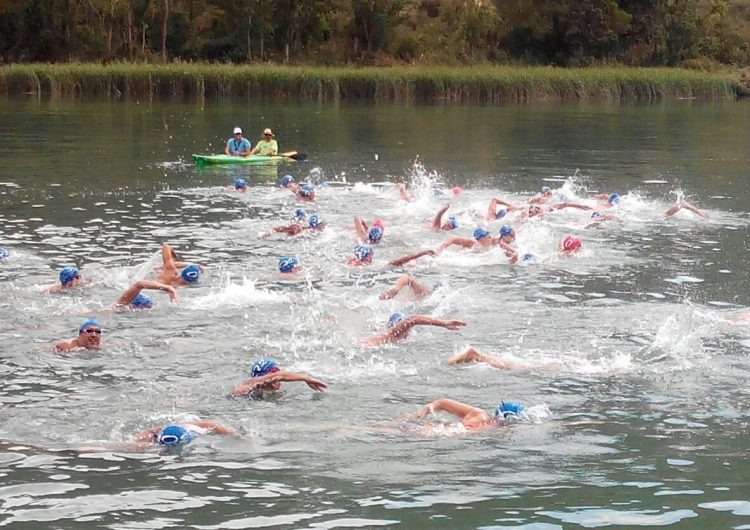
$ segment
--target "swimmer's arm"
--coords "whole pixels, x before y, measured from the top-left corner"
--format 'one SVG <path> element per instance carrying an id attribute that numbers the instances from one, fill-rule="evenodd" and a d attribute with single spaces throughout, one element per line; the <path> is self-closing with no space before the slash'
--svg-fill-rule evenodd
<path id="1" fill-rule="evenodd" d="M 77 339 L 71 339 L 69 340 L 61 340 L 55 343 L 53 347 L 53 352 L 59 353 L 66 352 L 78 347 Z"/>
<path id="2" fill-rule="evenodd" d="M 431 227 L 432 231 L 440 231 L 442 228 L 442 217 L 446 211 L 450 208 L 450 204 L 447 204 L 439 210 L 433 220 Z"/>
<path id="3" fill-rule="evenodd" d="M 175 289 L 171 286 L 159 282 L 148 280 L 139 280 L 124 291 L 115 303 L 118 305 L 128 306 L 135 297 L 140 293 L 142 289 L 162 290 L 168 293 L 172 301 L 177 301 L 178 297 Z"/>
<path id="4" fill-rule="evenodd" d="M 176 259 L 176 254 L 172 248 L 168 243 L 163 243 L 162 248 L 162 252 L 163 268 L 164 272 L 168 272 L 175 273 L 177 267 L 175 263 Z"/>
<path id="5" fill-rule="evenodd" d="M 406 286 L 411 284 L 412 277 L 408 275 L 401 275 L 397 280 L 391 288 L 383 292 L 379 295 L 379 299 L 383 300 L 390 299 L 398 295 L 402 289 Z"/>
<path id="6" fill-rule="evenodd" d="M 437 253 L 431 249 L 426 249 L 421 251 L 411 254 L 397 258 L 389 262 L 389 265 L 394 266 L 399 266 L 414 260 L 420 257 L 427 255 L 434 255 Z"/>
<path id="7" fill-rule="evenodd" d="M 362 241 L 366 241 L 368 238 L 367 230 L 367 226 L 364 220 L 358 216 L 354 216 L 354 224 L 358 237 Z"/>
<path id="8" fill-rule="evenodd" d="M 700 210 L 691 204 L 683 200 L 682 207 L 706 219 L 710 218 L 709 217 L 707 213 L 701 210 Z"/>
<path id="9" fill-rule="evenodd" d="M 581 204 L 569 202 L 563 202 L 557 204 L 550 207 L 549 210 L 550 211 L 558 210 L 566 208 L 574 208 L 582 210 L 592 210 L 593 208 L 589 206 Z"/>
<path id="10" fill-rule="evenodd" d="M 234 396 L 234 397 L 247 395 L 257 388 L 269 381 L 264 378 L 268 376 L 264 376 L 262 377 L 249 379 L 239 384 L 230 392 L 230 396 Z"/>
<path id="11" fill-rule="evenodd" d="M 405 201 L 409 202 L 413 200 L 411 196 L 407 190 L 405 184 L 401 183 L 397 183 L 396 186 L 398 190 L 400 198 Z"/>
<path id="12" fill-rule="evenodd" d="M 299 373 L 285 370 L 281 370 L 281 371 L 274 373 L 276 377 L 271 380 L 276 381 L 293 382 L 298 381 L 307 383 L 308 386 L 314 390 L 321 391 L 325 389 L 328 385 L 306 374 Z"/>
<path id="13" fill-rule="evenodd" d="M 227 435 L 235 435 L 237 434 L 234 430 L 219 423 L 214 421 L 208 420 L 190 420 L 185 423 L 192 424 L 204 429 L 206 429 L 216 434 Z"/>
<path id="14" fill-rule="evenodd" d="M 443 411 L 463 419 L 468 415 L 474 413 L 485 413 L 482 409 L 454 400 L 446 398 L 440 398 L 420 408 L 417 413 L 417 417 L 424 417 L 432 413 Z"/>
<path id="15" fill-rule="evenodd" d="M 435 249 L 435 253 L 438 254 L 448 247 L 453 245 L 460 246 L 466 248 L 472 248 L 475 244 L 475 240 L 458 236 L 451 236 L 444 241 Z"/>
<path id="16" fill-rule="evenodd" d="M 598 193 L 600 194 L 595 194 L 592 198 L 596 200 L 605 201 L 609 201 L 609 194 L 603 193 Z"/>
<path id="17" fill-rule="evenodd" d="M 298 224 L 290 224 L 292 225 L 278 226 L 273 228 L 273 232 L 282 233 L 289 235 L 295 235 L 300 233 L 304 228 Z"/>
<path id="18" fill-rule="evenodd" d="M 448 319 L 441 319 L 432 317 L 425 315 L 413 315 L 415 316 L 408 317 L 397 324 L 393 329 L 395 329 L 400 323 L 409 323 L 411 328 L 416 325 L 429 325 L 446 328 L 446 329 L 455 330 L 466 325 L 466 322 L 460 320 Z"/>

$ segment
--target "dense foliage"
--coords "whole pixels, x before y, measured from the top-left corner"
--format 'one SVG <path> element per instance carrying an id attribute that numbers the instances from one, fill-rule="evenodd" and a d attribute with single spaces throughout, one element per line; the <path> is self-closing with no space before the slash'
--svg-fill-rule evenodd
<path id="1" fill-rule="evenodd" d="M 573 66 L 608 63 L 632 65 L 727 64 L 750 65 L 750 3 L 746 0 L 1 0 L 0 5 L 0 62 L 45 62 L 133 60 L 170 61 L 174 59 L 237 62 L 279 62 L 301 64 L 383 64 L 404 63 L 441 64 L 516 63 Z"/>

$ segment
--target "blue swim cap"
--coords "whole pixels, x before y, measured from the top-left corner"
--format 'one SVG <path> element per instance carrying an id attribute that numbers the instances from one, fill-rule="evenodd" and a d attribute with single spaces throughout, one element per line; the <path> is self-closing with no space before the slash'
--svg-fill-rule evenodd
<path id="1" fill-rule="evenodd" d="M 297 220 L 303 220 L 306 218 L 307 214 L 305 210 L 301 208 L 296 208 L 294 214 Z"/>
<path id="2" fill-rule="evenodd" d="M 308 226 L 311 228 L 315 228 L 324 224 L 323 219 L 317 214 L 313 214 L 309 217 L 308 222 Z"/>
<path id="3" fill-rule="evenodd" d="M 474 239 L 478 241 L 485 237 L 489 236 L 489 232 L 484 228 L 479 227 L 481 228 L 476 228 L 473 233 L 473 235 Z"/>
<path id="4" fill-rule="evenodd" d="M 444 195 L 444 191 L 440 188 L 434 188 L 432 189 L 434 196 L 439 197 L 445 196 Z"/>
<path id="5" fill-rule="evenodd" d="M 63 286 L 73 281 L 76 277 L 80 275 L 79 270 L 74 267 L 70 266 L 69 267 L 65 267 L 60 271 L 59 276 L 60 281 Z"/>
<path id="6" fill-rule="evenodd" d="M 295 267 L 300 265 L 300 262 L 298 258 L 294 256 L 286 256 L 279 258 L 278 266 L 278 270 L 283 273 L 287 273 L 292 272 Z"/>
<path id="7" fill-rule="evenodd" d="M 369 245 L 361 244 L 355 247 L 354 251 L 354 255 L 357 260 L 363 261 L 369 257 L 373 254 L 373 249 Z"/>
<path id="8" fill-rule="evenodd" d="M 521 413 L 524 408 L 523 405 L 516 402 L 510 402 L 501 401 L 501 402 L 496 409 L 495 414 L 495 418 L 507 418 L 510 416 L 516 416 Z"/>
<path id="9" fill-rule="evenodd" d="M 459 225 L 457 219 L 454 215 L 452 215 L 448 217 L 448 221 L 450 225 L 452 230 L 458 228 Z"/>
<path id="10" fill-rule="evenodd" d="M 499 232 L 501 236 L 508 236 L 513 234 L 513 229 L 510 225 L 506 224 L 502 225 Z"/>
<path id="11" fill-rule="evenodd" d="M 158 435 L 157 440 L 160 445 L 175 446 L 188 443 L 193 440 L 194 436 L 190 431 L 179 425 L 172 424 L 163 428 Z"/>
<path id="12" fill-rule="evenodd" d="M 388 322 L 387 327 L 390 328 L 396 325 L 397 323 L 406 318 L 406 317 L 407 316 L 400 312 L 394 312 L 389 318 Z"/>
<path id="13" fill-rule="evenodd" d="M 247 186 L 247 184 L 246 180 L 242 179 L 236 179 L 234 183 L 234 185 L 235 189 L 239 189 Z"/>
<path id="14" fill-rule="evenodd" d="M 535 258 L 534 254 L 529 252 L 530 253 L 525 253 L 522 258 L 523 261 L 526 262 L 530 262 L 535 260 Z"/>
<path id="15" fill-rule="evenodd" d="M 9 253 L 5 248 L 1 247 L 0 248 L 0 260 L 5 261 L 6 258 L 9 257 L 10 254 Z"/>
<path id="16" fill-rule="evenodd" d="M 309 184 L 304 184 L 299 190 L 300 195 L 305 196 L 309 196 L 313 194 L 314 192 L 314 188 L 313 186 Z"/>
<path id="17" fill-rule="evenodd" d="M 501 208 L 496 211 L 495 216 L 496 219 L 500 219 L 504 217 L 507 213 L 507 209 L 505 208 Z"/>
<path id="18" fill-rule="evenodd" d="M 284 175 L 281 179 L 281 183 L 282 187 L 287 187 L 296 180 L 290 175 Z"/>
<path id="19" fill-rule="evenodd" d="M 139 293 L 131 302 L 130 304 L 133 309 L 147 309 L 153 307 L 153 300 L 147 294 Z"/>
<path id="20" fill-rule="evenodd" d="M 543 186 L 541 189 L 541 193 L 543 193 L 543 194 L 551 192 L 551 188 L 547 186 Z"/>
<path id="21" fill-rule="evenodd" d="M 259 377 L 270 373 L 272 370 L 280 368 L 278 364 L 274 359 L 270 358 L 264 358 L 260 359 L 251 365 L 250 372 L 252 378 Z"/>
<path id="22" fill-rule="evenodd" d="M 599 211 L 594 211 L 593 213 L 592 211 L 591 218 L 597 219 L 595 218 L 603 218 L 605 214 L 603 212 Z"/>
<path id="23" fill-rule="evenodd" d="M 197 282 L 200 276 L 200 269 L 199 265 L 191 263 L 181 270 L 180 275 L 182 279 L 189 283 Z"/>
<path id="24" fill-rule="evenodd" d="M 89 326 L 94 326 L 101 329 L 101 326 L 99 322 L 94 318 L 89 318 L 80 324 L 79 328 L 79 332 L 83 330 L 85 328 Z"/>
<path id="25" fill-rule="evenodd" d="M 375 243 L 379 242 L 381 239 L 383 234 L 383 230 L 381 228 L 373 226 L 369 231 L 368 234 L 368 238 L 370 242 Z"/>
<path id="26" fill-rule="evenodd" d="M 620 196 L 616 193 L 611 193 L 608 199 L 609 203 L 613 204 L 619 201 Z"/>

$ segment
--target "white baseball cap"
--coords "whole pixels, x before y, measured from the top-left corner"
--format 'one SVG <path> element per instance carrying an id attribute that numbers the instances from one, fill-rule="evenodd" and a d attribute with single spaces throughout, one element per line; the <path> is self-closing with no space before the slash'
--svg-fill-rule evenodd
<path id="1" fill-rule="evenodd" d="M 242 134 L 242 129 L 239 127 L 235 127 L 233 131 L 233 134 Z"/>

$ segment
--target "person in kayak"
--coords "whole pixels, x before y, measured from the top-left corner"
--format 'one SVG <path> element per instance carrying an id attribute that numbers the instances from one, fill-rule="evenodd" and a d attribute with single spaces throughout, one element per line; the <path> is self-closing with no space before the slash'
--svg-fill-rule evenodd
<path id="1" fill-rule="evenodd" d="M 228 140 L 224 151 L 226 155 L 248 157 L 251 153 L 251 143 L 242 136 L 242 129 L 239 127 L 235 127 L 233 131 L 233 137 Z"/>
<path id="2" fill-rule="evenodd" d="M 278 145 L 275 136 L 270 128 L 266 128 L 263 132 L 263 139 L 256 143 L 255 147 L 250 152 L 250 154 L 257 154 L 267 156 L 278 155 Z"/>

